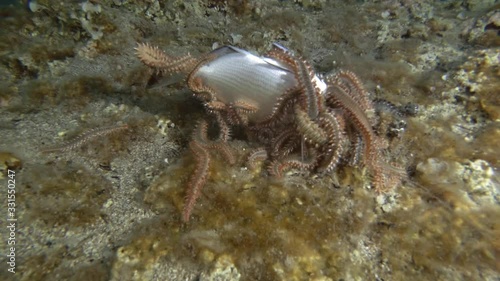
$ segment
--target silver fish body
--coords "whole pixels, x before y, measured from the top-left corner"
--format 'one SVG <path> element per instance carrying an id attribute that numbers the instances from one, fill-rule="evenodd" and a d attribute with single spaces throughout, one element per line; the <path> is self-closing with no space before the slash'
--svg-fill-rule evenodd
<path id="1" fill-rule="evenodd" d="M 293 72 L 279 62 L 274 59 L 256 56 L 244 50 L 230 46 L 225 46 L 211 52 L 215 58 L 199 67 L 196 72 L 192 74 L 192 79 L 199 79 L 204 87 L 208 87 L 216 94 L 215 98 L 219 101 L 228 104 L 242 102 L 253 105 L 258 109 L 249 115 L 249 121 L 256 123 L 265 119 L 271 115 L 278 98 L 291 89 L 297 87 L 297 82 Z"/>

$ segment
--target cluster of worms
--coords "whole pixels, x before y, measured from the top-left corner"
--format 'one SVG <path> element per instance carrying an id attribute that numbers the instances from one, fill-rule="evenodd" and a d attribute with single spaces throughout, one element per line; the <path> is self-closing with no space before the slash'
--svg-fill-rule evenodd
<path id="1" fill-rule="evenodd" d="M 237 158 L 230 144 L 231 134 L 236 127 L 245 132 L 245 139 L 256 148 L 247 157 L 247 164 L 251 169 L 259 162 L 265 162 L 269 176 L 280 178 L 289 170 L 296 170 L 323 175 L 327 175 L 344 165 L 366 167 L 372 176 L 372 183 L 377 191 L 387 190 L 399 182 L 404 175 L 402 171 L 388 163 L 386 156 L 388 135 L 379 134 L 376 129 L 378 120 L 377 113 L 388 112 L 396 117 L 396 122 L 390 125 L 389 133 L 396 134 L 404 130 L 404 115 L 414 113 L 417 108 L 409 106 L 401 108 L 382 100 L 373 100 L 356 75 L 349 71 L 339 71 L 320 79 L 308 61 L 277 45 L 263 57 L 258 57 L 238 48 L 227 46 L 218 49 L 198 59 L 188 55 L 177 57 L 169 56 L 157 48 L 146 44 L 139 44 L 136 50 L 140 60 L 160 74 L 182 73 L 186 75 L 186 84 L 205 106 L 207 113 L 213 117 L 207 121 L 201 120 L 194 132 L 188 147 L 193 154 L 196 164 L 188 184 L 187 193 L 182 219 L 188 221 L 204 186 L 210 177 L 209 172 L 214 151 L 223 157 L 229 165 L 234 165 Z M 61 145 L 45 148 L 41 152 L 62 152 L 77 148 L 92 140 L 130 128 L 125 124 L 92 129 Z M 217 125 L 218 135 L 213 139 L 209 139 L 210 122 Z"/>
<path id="2" fill-rule="evenodd" d="M 190 54 L 179 57 L 169 56 L 157 48 L 146 44 L 139 44 L 136 49 L 139 59 L 146 65 L 163 74 L 182 73 L 186 75 L 186 85 L 204 105 L 219 131 L 218 137 L 212 140 L 207 137 L 208 121 L 200 122 L 189 145 L 197 164 L 188 185 L 186 202 L 182 217 L 185 222 L 189 220 L 196 201 L 209 177 L 212 153 L 217 151 L 231 166 L 235 160 L 230 144 L 231 133 L 236 126 L 246 132 L 246 140 L 257 147 L 248 157 L 248 165 L 252 167 L 264 160 L 269 176 L 283 177 L 286 171 L 294 169 L 324 175 L 334 172 L 340 165 L 364 166 L 371 172 L 373 185 L 378 192 L 389 189 L 400 181 L 406 172 L 389 163 L 386 157 L 388 144 L 387 136 L 376 131 L 378 111 L 392 112 L 401 118 L 404 112 L 391 103 L 372 99 L 356 75 L 350 71 L 339 71 L 320 79 L 309 62 L 277 44 L 262 58 L 232 46 L 224 46 L 196 60 Z M 405 124 L 403 120 L 390 129 L 395 133 L 403 131 Z"/>

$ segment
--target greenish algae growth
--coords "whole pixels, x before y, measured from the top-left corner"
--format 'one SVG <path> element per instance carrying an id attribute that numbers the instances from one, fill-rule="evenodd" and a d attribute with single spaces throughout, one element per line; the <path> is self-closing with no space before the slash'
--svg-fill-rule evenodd
<path id="1" fill-rule="evenodd" d="M 33 220 L 41 220 L 47 227 L 54 226 L 64 225 L 71 226 L 83 226 L 92 222 L 102 216 L 101 207 L 106 200 L 109 199 L 110 189 L 110 185 L 102 181 L 102 178 L 95 175 L 84 168 L 69 164 L 65 165 L 59 162 L 47 167 L 36 167 L 30 177 L 23 180 L 23 185 L 19 187 L 19 201 L 24 202 L 34 201 L 38 204 L 26 206 L 26 219 Z"/>
<path id="2" fill-rule="evenodd" d="M 329 276 L 357 275 L 370 269 L 368 265 L 359 261 L 352 265 L 358 259 L 376 258 L 360 248 L 355 257 L 351 251 L 360 247 L 359 242 L 371 243 L 367 235 L 373 226 L 377 225 L 375 213 L 376 207 L 373 197 L 373 191 L 354 187 L 360 185 L 363 179 L 358 170 L 346 169 L 339 179 L 329 177 L 321 178 L 312 178 L 299 175 L 290 175 L 283 181 L 276 181 L 260 174 L 260 167 L 254 171 L 238 166 L 229 168 L 224 161 L 216 158 L 214 166 L 211 170 L 211 179 L 203 190 L 203 194 L 196 206 L 192 220 L 181 228 L 183 234 L 179 237 L 177 225 L 181 225 L 180 216 L 184 202 L 184 191 L 178 186 L 184 186 L 194 166 L 184 164 L 188 159 L 184 160 L 165 171 L 164 175 L 157 179 L 146 192 L 145 200 L 160 214 L 166 213 L 177 214 L 168 221 L 169 226 L 162 220 L 153 224 L 152 228 L 162 228 L 161 236 L 176 237 L 179 247 L 174 248 L 172 254 L 181 257 L 191 255 L 207 268 L 217 257 L 229 252 L 245 280 L 320 280 Z M 344 188 L 330 188 L 336 180 L 341 180 Z M 177 206 L 174 211 L 168 206 Z"/>
<path id="3" fill-rule="evenodd" d="M 415 279 L 436 276 L 447 279 L 454 275 L 447 270 L 445 265 L 452 264 L 465 270 L 472 276 L 479 274 L 475 265 L 479 263 L 489 268 L 495 268 L 498 249 L 495 245 L 499 226 L 496 218 L 500 213 L 495 207 L 479 210 L 472 208 L 472 203 L 459 198 L 455 187 L 431 186 L 437 183 L 426 182 L 425 187 L 404 186 L 393 192 L 399 206 L 386 213 L 374 200 L 374 191 L 359 187 L 366 178 L 359 169 L 346 168 L 335 178 L 313 178 L 289 175 L 282 183 L 261 176 L 258 171 L 248 171 L 239 167 L 228 168 L 219 158 L 211 172 L 212 180 L 204 187 L 203 194 L 195 208 L 193 219 L 178 233 L 184 198 L 184 192 L 179 192 L 178 186 L 185 186 L 193 167 L 185 164 L 185 160 L 167 170 L 146 192 L 145 200 L 159 213 L 175 213 L 176 217 L 167 219 L 172 225 L 167 227 L 164 220 L 154 223 L 152 228 L 162 228 L 161 236 L 176 237 L 179 247 L 173 249 L 172 254 L 181 257 L 191 255 L 202 264 L 208 266 L 219 256 L 229 252 L 245 280 L 327 280 L 333 276 L 361 276 L 391 273 L 394 278 L 405 278 Z M 382 267 L 374 268 L 367 263 L 375 259 Z M 331 188 L 333 182 L 340 182 L 341 188 Z M 407 270 L 408 264 L 413 264 L 413 270 Z M 167 206 L 177 206 L 174 211 Z"/>

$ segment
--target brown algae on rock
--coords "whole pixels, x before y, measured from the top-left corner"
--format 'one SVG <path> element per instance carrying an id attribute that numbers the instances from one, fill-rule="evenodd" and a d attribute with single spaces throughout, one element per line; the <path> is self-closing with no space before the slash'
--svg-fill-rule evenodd
<path id="1" fill-rule="evenodd" d="M 19 159 L 12 153 L 4 151 L 0 151 L 0 179 L 4 178 L 8 175 L 8 171 L 10 170 L 14 171 L 18 170 L 23 167 L 22 166 L 22 161 Z"/>

